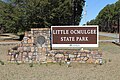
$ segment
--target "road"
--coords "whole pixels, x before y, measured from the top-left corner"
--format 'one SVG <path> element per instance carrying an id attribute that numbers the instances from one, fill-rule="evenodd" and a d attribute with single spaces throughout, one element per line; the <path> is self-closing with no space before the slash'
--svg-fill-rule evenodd
<path id="1" fill-rule="evenodd" d="M 104 36 L 116 38 L 119 38 L 119 34 L 111 33 L 99 32 L 99 35 Z"/>
<path id="2" fill-rule="evenodd" d="M 119 34 L 112 33 L 100 32 L 99 31 L 99 35 L 104 36 L 115 38 L 116 39 L 110 40 L 100 40 L 100 42 L 119 42 Z"/>
<path id="3" fill-rule="evenodd" d="M 99 35 L 104 36 L 115 38 L 112 40 L 99 40 L 99 42 L 119 42 L 119 34 L 112 33 L 100 32 L 99 31 Z M 0 42 L 0 45 L 2 45 L 5 44 L 3 45 L 10 44 L 19 44 L 20 42 L 21 41 L 17 41 L 13 42 Z"/>
<path id="4" fill-rule="evenodd" d="M 0 42 L 0 45 L 11 45 L 20 44 L 22 42 L 18 41 L 14 41 L 16 42 L 10 41 L 12 42 L 7 42 L 3 41 L 5 42 Z"/>

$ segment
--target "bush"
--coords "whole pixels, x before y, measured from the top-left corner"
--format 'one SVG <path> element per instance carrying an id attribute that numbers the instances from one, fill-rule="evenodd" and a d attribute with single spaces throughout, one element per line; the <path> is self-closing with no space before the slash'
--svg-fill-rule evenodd
<path id="1" fill-rule="evenodd" d="M 4 62 L 0 60 L 1 65 L 4 65 Z"/>
<path id="2" fill-rule="evenodd" d="M 29 63 L 29 66 L 32 67 L 33 67 L 33 63 Z"/>

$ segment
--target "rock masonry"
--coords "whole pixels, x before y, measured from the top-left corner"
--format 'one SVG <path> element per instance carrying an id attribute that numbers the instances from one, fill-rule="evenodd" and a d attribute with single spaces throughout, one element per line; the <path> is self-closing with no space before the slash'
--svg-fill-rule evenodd
<path id="1" fill-rule="evenodd" d="M 102 52 L 96 49 L 92 50 L 83 50 L 83 48 L 81 48 L 78 50 L 51 50 L 51 45 L 50 32 L 50 28 L 32 28 L 31 31 L 25 32 L 25 35 L 23 39 L 20 44 L 19 44 L 15 47 L 8 50 L 8 61 L 13 62 L 19 62 L 23 63 L 30 62 L 37 62 L 41 63 L 48 62 L 66 62 L 68 57 L 69 57 L 72 62 L 88 63 L 92 63 L 101 64 L 102 62 Z"/>

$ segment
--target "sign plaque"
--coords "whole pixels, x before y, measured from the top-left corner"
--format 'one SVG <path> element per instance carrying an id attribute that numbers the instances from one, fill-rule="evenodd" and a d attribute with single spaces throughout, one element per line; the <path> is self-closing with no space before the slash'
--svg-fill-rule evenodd
<path id="1" fill-rule="evenodd" d="M 51 26 L 51 36 L 52 44 L 52 48 L 59 47 L 69 47 L 67 48 L 74 47 L 98 47 L 98 27 L 97 25 L 93 26 L 94 25 L 91 25 L 87 26 Z"/>

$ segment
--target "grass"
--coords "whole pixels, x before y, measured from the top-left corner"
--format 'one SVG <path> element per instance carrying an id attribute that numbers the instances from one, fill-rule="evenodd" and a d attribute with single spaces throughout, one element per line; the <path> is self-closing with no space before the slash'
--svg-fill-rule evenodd
<path id="1" fill-rule="evenodd" d="M 119 80 L 120 78 L 120 62 L 120 47 L 115 45 L 116 44 L 110 43 L 100 43 L 100 45 L 98 49 L 102 51 L 103 53 L 103 59 L 105 60 L 105 64 L 101 65 L 89 64 L 71 63 L 71 67 L 67 68 L 67 65 L 64 63 L 61 64 L 61 65 L 53 63 L 48 63 L 46 67 L 46 64 L 40 64 L 42 65 L 35 63 L 37 64 L 29 64 L 29 63 L 17 65 L 17 64 L 8 63 L 7 60 L 7 50 L 15 45 L 0 45 L 0 60 L 4 62 L 5 65 L 4 66 L 0 65 L 0 80 Z"/>

